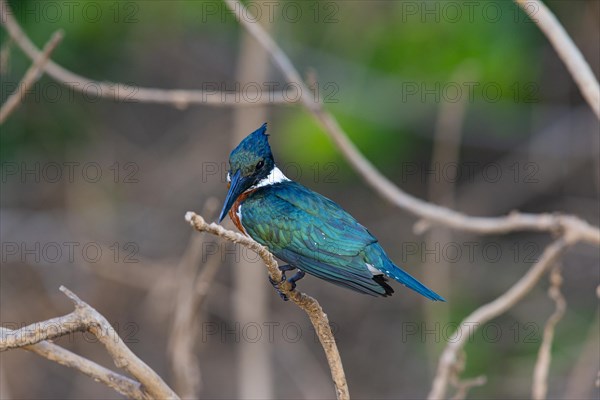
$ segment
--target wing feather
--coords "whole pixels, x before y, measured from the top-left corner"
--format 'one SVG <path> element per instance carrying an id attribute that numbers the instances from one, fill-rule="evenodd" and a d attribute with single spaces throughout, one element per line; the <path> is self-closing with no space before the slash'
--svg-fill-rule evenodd
<path id="1" fill-rule="evenodd" d="M 353 217 L 332 201 L 295 182 L 262 187 L 248 197 L 242 206 L 242 224 L 251 237 L 267 247 L 279 258 L 315 276 L 352 289 L 371 294 L 381 294 L 383 289 L 373 278 L 364 261 L 364 248 L 377 241 L 366 228 L 359 224 Z"/>

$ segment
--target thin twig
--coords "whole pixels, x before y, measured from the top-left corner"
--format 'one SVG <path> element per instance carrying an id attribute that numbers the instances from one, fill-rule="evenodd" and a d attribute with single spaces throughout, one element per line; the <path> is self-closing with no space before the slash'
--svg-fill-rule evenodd
<path id="1" fill-rule="evenodd" d="M 600 86 L 589 65 L 586 61 L 578 48 L 556 17 L 541 0 L 514 0 L 532 20 L 537 24 L 540 29 L 548 39 L 566 66 L 580 90 L 583 96 L 592 109 L 599 120 L 600 118 Z"/>
<path id="2" fill-rule="evenodd" d="M 560 256 L 573 244 L 577 241 L 577 237 L 567 236 L 562 236 L 547 247 L 536 264 L 534 264 L 526 274 L 503 294 L 491 302 L 481 306 L 464 319 L 458 327 L 456 332 L 473 332 L 473 330 L 505 312 L 521 300 L 525 295 L 529 293 L 541 278 Z M 471 335 L 458 335 L 458 339 L 449 343 L 441 355 L 433 385 L 428 397 L 431 400 L 445 398 L 447 386 L 453 367 L 458 359 L 457 355 L 462 349 L 469 339 Z"/>
<path id="3" fill-rule="evenodd" d="M 108 386 L 125 396 L 135 399 L 149 399 L 148 394 L 143 391 L 140 383 L 125 376 L 119 374 L 59 346 L 47 341 L 42 341 L 32 345 L 21 347 L 21 349 L 29 351 L 62 365 L 79 371 L 95 380 Z M 15 335 L 15 331 L 5 328 L 0 327 L 0 337 L 4 338 Z"/>
<path id="4" fill-rule="evenodd" d="M 466 355 L 464 351 L 461 351 L 457 357 L 457 361 L 451 369 L 450 376 L 450 382 L 457 390 L 451 400 L 464 400 L 472 388 L 484 385 L 487 381 L 487 377 L 483 375 L 473 378 L 461 380 L 460 375 L 464 370 L 466 363 Z"/>
<path id="5" fill-rule="evenodd" d="M 185 218 L 196 230 L 212 234 L 244 246 L 258 254 L 264 261 L 271 279 L 279 283 L 278 288 L 292 301 L 307 313 L 325 352 L 335 387 L 337 400 L 348 400 L 350 397 L 341 359 L 328 319 L 317 300 L 301 292 L 292 289 L 290 283 L 282 280 L 282 274 L 275 259 L 268 249 L 250 238 L 226 229 L 215 223 L 208 224 L 202 217 L 192 212 L 187 212 Z"/>
<path id="6" fill-rule="evenodd" d="M 454 385 L 457 389 L 456 393 L 452 398 L 452 400 L 464 400 L 467 396 L 469 392 L 472 388 L 482 386 L 486 384 L 487 380 L 486 376 L 481 375 L 477 377 L 469 379 L 455 381 Z"/>
<path id="7" fill-rule="evenodd" d="M 23 328 L 9 332 L 4 332 L 0 340 L 0 351 L 15 348 L 33 347 L 33 345 L 78 331 L 87 331 L 91 333 L 104 345 L 117 367 L 124 369 L 140 382 L 144 397 L 167 399 L 175 399 L 179 398 L 154 371 L 135 355 L 124 343 L 112 326 L 103 316 L 65 287 L 61 285 L 60 290 L 74 302 L 75 310 L 71 313 L 64 316 L 33 324 Z M 52 357 L 63 360 L 66 356 L 64 352 Z M 46 346 L 45 351 L 61 351 L 54 348 Z M 75 363 L 70 365 L 77 369 L 80 364 Z M 86 363 L 87 368 L 93 367 Z M 81 371 L 89 375 L 87 371 Z"/>
<path id="8" fill-rule="evenodd" d="M 94 96 L 100 96 L 122 102 L 141 102 L 169 104 L 183 110 L 191 104 L 198 104 L 210 106 L 252 106 L 268 104 L 290 104 L 299 101 L 298 96 L 293 97 L 282 91 L 276 91 L 269 89 L 264 91 L 224 92 L 217 90 L 214 83 L 206 90 L 175 90 L 140 87 L 117 82 L 97 81 L 77 74 L 50 60 L 44 67 L 44 71 L 55 80 L 73 90 L 87 94 L 91 91 Z M 42 54 L 25 33 L 13 16 L 12 11 L 5 0 L 0 0 L 0 21 L 16 44 L 30 59 L 35 60 Z M 311 97 L 309 92 L 303 92 L 303 97 Z"/>
<path id="9" fill-rule="evenodd" d="M 48 62 L 51 54 L 63 38 L 63 31 L 57 30 L 51 37 L 44 47 L 43 51 L 35 58 L 33 63 L 31 66 L 26 72 L 23 78 L 19 83 L 15 92 L 13 92 L 0 109 L 0 126 L 17 107 L 20 104 L 31 87 L 40 77 L 45 66 Z"/>
<path id="10" fill-rule="evenodd" d="M 555 267 L 550 274 L 550 279 L 551 285 L 548 291 L 548 295 L 555 303 L 555 311 L 549 318 L 544 328 L 542 343 L 539 350 L 537 359 L 534 370 L 532 389 L 532 398 L 538 400 L 546 399 L 547 395 L 547 380 L 552 356 L 551 352 L 555 328 L 564 315 L 566 310 L 566 301 L 560 290 L 563 281 L 559 267 Z"/>

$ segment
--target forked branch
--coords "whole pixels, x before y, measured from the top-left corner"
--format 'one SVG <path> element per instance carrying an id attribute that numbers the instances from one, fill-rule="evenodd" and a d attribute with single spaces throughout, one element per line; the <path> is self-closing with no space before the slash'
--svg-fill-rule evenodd
<path id="1" fill-rule="evenodd" d="M 140 383 L 122 375 L 114 372 L 94 362 L 52 343 L 46 341 L 42 341 L 35 344 L 21 347 L 18 348 L 32 352 L 57 363 L 77 370 L 97 381 L 102 383 L 113 389 L 119 393 L 129 398 L 138 399 L 149 399 L 147 393 L 143 391 Z M 0 337 L 1 339 L 15 335 L 15 331 L 6 328 L 0 327 Z"/>
<path id="2" fill-rule="evenodd" d="M 61 285 L 60 290 L 74 302 L 75 309 L 72 313 L 45 321 L 35 323 L 17 330 L 1 329 L 0 351 L 18 348 L 22 348 L 34 352 L 59 363 L 79 370 L 87 375 L 104 383 L 121 393 L 136 399 L 175 399 L 179 398 L 155 372 L 132 352 L 125 344 L 104 316 L 94 309 L 65 287 Z M 134 377 L 138 382 L 113 372 L 47 341 L 75 332 L 89 331 L 103 344 L 113 360 L 116 366 L 123 369 Z"/>
<path id="3" fill-rule="evenodd" d="M 464 332 L 474 332 L 470 328 L 477 328 L 502 314 L 512 307 L 528 294 L 531 290 L 545 274 L 564 253 L 567 249 L 578 240 L 573 236 L 562 236 L 546 248 L 538 262 L 533 265 L 528 272 L 503 294 L 491 302 L 479 307 L 462 321 L 457 331 Z M 445 399 L 448 382 L 451 376 L 452 370 L 458 361 L 458 355 L 470 338 L 470 335 L 460 335 L 456 340 L 449 342 L 441 355 L 433 385 L 428 397 L 429 400 Z"/>

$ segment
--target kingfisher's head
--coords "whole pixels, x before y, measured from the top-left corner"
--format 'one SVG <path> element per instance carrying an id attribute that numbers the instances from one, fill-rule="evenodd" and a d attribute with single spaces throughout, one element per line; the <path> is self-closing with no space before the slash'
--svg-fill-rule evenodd
<path id="1" fill-rule="evenodd" d="M 260 182 L 268 177 L 270 173 L 275 167 L 273 156 L 268 141 L 268 136 L 266 132 L 267 125 L 265 122 L 260 128 L 250 134 L 230 153 L 229 160 L 229 167 L 228 176 L 229 188 L 223 208 L 219 218 L 219 223 L 223 219 L 237 199 L 240 195 Z"/>

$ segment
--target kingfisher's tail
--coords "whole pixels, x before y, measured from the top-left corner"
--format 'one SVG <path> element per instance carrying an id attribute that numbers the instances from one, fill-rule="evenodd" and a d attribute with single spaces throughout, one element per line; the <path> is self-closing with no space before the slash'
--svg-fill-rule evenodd
<path id="1" fill-rule="evenodd" d="M 424 296 L 434 301 L 441 301 L 445 302 L 446 300 L 442 297 L 424 285 L 416 279 L 395 265 L 390 261 L 388 265 L 391 265 L 389 276 L 411 289 Z"/>
<path id="2" fill-rule="evenodd" d="M 427 298 L 434 301 L 446 301 L 445 299 L 427 287 L 409 274 L 398 267 L 392 262 L 378 243 L 374 243 L 367 248 L 367 257 L 372 265 L 386 275 L 392 278 Z"/>

